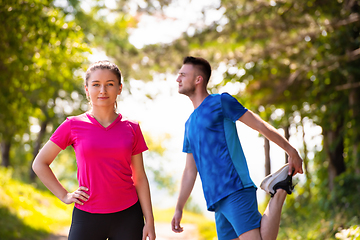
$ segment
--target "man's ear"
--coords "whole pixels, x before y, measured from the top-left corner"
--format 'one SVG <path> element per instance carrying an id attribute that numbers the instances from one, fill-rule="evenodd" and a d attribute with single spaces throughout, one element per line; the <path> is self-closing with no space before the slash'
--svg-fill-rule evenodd
<path id="1" fill-rule="evenodd" d="M 199 74 L 196 78 L 196 83 L 199 83 L 203 81 L 203 77 L 200 75 Z"/>

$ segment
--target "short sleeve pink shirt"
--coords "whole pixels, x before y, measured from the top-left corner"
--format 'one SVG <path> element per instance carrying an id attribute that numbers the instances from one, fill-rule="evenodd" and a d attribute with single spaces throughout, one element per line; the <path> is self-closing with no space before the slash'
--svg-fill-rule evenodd
<path id="1" fill-rule="evenodd" d="M 139 124 L 133 121 L 123 120 L 120 114 L 112 124 L 105 128 L 94 118 L 86 113 L 85 113 L 78 116 L 70 117 L 63 122 L 51 136 L 50 140 L 63 149 L 70 145 L 74 148 L 76 156 L 78 170 L 77 175 L 79 186 L 84 186 L 88 188 L 89 199 L 83 205 L 75 204 L 75 207 L 81 210 L 92 213 L 111 213 L 121 211 L 131 206 L 137 202 L 138 198 L 132 178 L 131 157 L 148 149 L 141 131 Z"/>

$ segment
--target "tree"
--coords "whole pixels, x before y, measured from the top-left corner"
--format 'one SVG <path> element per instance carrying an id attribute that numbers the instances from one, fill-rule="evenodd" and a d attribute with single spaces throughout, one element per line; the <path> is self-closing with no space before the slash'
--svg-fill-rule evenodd
<path id="1" fill-rule="evenodd" d="M 127 84 L 129 79 L 136 79 L 146 81 L 153 80 L 152 72 L 162 72 L 158 64 L 159 62 L 154 63 L 154 61 L 149 55 L 161 51 L 159 47 L 151 48 L 147 51 L 138 49 L 129 42 L 129 38 L 131 30 L 137 27 L 139 17 L 143 14 L 161 14 L 163 8 L 169 5 L 173 1 L 169 0 L 146 0 L 142 2 L 140 7 L 138 2 L 132 0 L 118 1 L 114 1 L 114 6 L 108 6 L 104 0 L 96 0 L 92 1 L 92 8 L 86 11 L 82 8 L 80 0 L 68 0 L 69 6 L 62 7 L 62 11 L 71 18 L 73 18 L 77 25 L 81 26 L 85 36 L 84 40 L 90 47 L 104 52 L 112 61 L 118 65 L 122 72 L 124 79 L 124 83 Z M 161 65 L 166 65 L 166 62 L 161 62 Z"/>
<path id="2" fill-rule="evenodd" d="M 52 7 L 49 1 L 45 0 L 30 2 L 18 0 L 19 1 L 4 1 L 0 10 L 2 21 L 6 23 L 1 25 L 0 30 L 1 51 L 0 64 L 2 72 L 0 79 L 0 104 L 2 108 L 0 115 L 1 124 L 0 129 L 1 134 L 0 139 L 2 147 L 2 165 L 7 166 L 11 165 L 9 153 L 15 135 L 21 135 L 29 130 L 29 117 L 32 116 L 40 119 L 40 124 L 44 129 L 49 124 L 56 114 L 64 114 L 55 103 L 59 100 L 69 98 L 71 92 L 79 90 L 79 78 L 74 77 L 75 70 L 79 69 L 85 61 L 84 53 L 88 50 L 86 44 L 83 44 L 83 36 L 80 27 L 73 22 L 66 22 L 62 13 L 58 10 Z M 42 139 L 43 128 L 35 149 L 39 149 L 39 143 Z M 67 92 L 58 91 L 61 89 Z"/>

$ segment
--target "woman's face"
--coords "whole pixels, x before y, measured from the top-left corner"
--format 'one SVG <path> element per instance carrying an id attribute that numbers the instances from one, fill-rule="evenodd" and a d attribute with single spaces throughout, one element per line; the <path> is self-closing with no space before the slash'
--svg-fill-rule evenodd
<path id="1" fill-rule="evenodd" d="M 113 107 L 117 97 L 122 91 L 122 86 L 117 78 L 115 74 L 113 74 L 110 70 L 104 69 L 98 69 L 93 71 L 87 81 L 87 86 L 85 85 L 86 94 L 90 97 L 90 100 L 93 107 L 109 107 L 109 106 Z"/>

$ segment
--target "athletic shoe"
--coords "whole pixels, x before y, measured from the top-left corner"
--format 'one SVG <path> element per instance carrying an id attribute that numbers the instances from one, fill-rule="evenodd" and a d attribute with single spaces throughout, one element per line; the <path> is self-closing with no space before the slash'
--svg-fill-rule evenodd
<path id="1" fill-rule="evenodd" d="M 260 187 L 262 189 L 268 193 L 273 197 L 275 194 L 277 189 L 281 189 L 285 190 L 288 194 L 291 194 L 294 187 L 292 183 L 292 175 L 288 175 L 288 171 L 289 167 L 288 164 L 286 164 L 274 173 L 269 175 L 261 182 Z"/>

